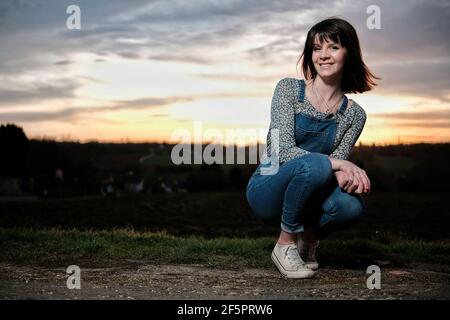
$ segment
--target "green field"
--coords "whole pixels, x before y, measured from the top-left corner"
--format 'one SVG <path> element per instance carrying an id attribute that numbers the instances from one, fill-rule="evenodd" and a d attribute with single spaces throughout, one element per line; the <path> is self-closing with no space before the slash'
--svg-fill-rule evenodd
<path id="1" fill-rule="evenodd" d="M 223 267 L 271 267 L 270 255 L 278 230 L 261 222 L 253 217 L 241 192 L 221 192 L 216 193 L 190 193 L 128 196 L 113 198 L 65 199 L 29 201 L 0 201 L 0 260 L 22 263 L 29 261 L 44 264 L 55 264 L 76 259 L 93 261 L 108 259 L 141 259 L 159 263 L 199 263 Z M 365 200 L 370 214 L 352 229 L 337 233 L 322 242 L 320 256 L 322 265 L 337 267 L 356 267 L 384 261 L 392 265 L 400 265 L 413 262 L 450 265 L 450 243 L 448 228 L 450 215 L 444 204 L 445 194 L 383 194 L 371 194 Z"/>
<path id="2" fill-rule="evenodd" d="M 43 230 L 20 229 L 0 229 L 0 256 L 2 260 L 20 263 L 31 261 L 35 264 L 54 265 L 72 261 L 88 261 L 92 263 L 105 260 L 137 259 L 154 263 L 169 263 L 180 264 L 198 263 L 216 267 L 228 268 L 251 267 L 269 267 L 273 265 L 269 258 L 274 242 L 272 238 L 262 237 L 253 239 L 225 238 L 206 239 L 198 236 L 177 237 L 161 233 L 138 232 L 127 230 L 89 231 L 47 229 Z M 330 239 L 323 242 L 323 249 L 320 250 L 322 266 L 331 266 L 335 268 L 358 268 L 383 261 L 394 267 L 413 262 L 450 265 L 450 241 L 439 241 L 429 242 L 414 240 L 394 239 L 389 243 L 378 242 L 373 240 L 359 239 L 346 240 Z"/>

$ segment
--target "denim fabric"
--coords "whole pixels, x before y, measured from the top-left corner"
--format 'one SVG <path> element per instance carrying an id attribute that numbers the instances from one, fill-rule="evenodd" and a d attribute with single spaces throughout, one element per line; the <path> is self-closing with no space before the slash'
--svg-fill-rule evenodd
<path id="1" fill-rule="evenodd" d="M 361 195 L 348 193 L 340 188 L 332 170 L 331 163 L 327 155 L 331 154 L 337 126 L 335 119 L 318 119 L 299 113 L 295 115 L 295 137 L 297 146 L 311 152 L 298 158 L 290 160 L 279 165 L 275 174 L 261 174 L 261 168 L 267 164 L 260 164 L 253 174 L 248 183 L 246 192 L 247 200 L 255 215 L 268 222 L 280 225 L 282 230 L 292 233 L 304 231 L 304 224 L 314 227 L 319 237 L 323 238 L 331 233 L 349 226 L 359 219 L 366 211 L 365 203 Z M 298 96 L 299 101 L 303 101 L 305 85 L 301 79 Z M 338 112 L 344 112 L 347 106 L 347 99 L 345 95 Z"/>

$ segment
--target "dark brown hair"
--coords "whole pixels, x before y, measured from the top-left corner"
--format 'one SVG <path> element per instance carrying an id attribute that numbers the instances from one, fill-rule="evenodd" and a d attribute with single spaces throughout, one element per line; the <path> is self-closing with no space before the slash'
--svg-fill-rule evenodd
<path id="1" fill-rule="evenodd" d="M 303 58 L 302 66 L 303 72 L 306 79 L 315 79 L 317 75 L 312 59 L 312 55 L 314 44 L 314 40 L 317 34 L 321 43 L 325 40 L 331 40 L 339 44 L 347 49 L 344 66 L 341 89 L 344 93 L 360 93 L 371 90 L 373 86 L 377 85 L 373 79 L 382 79 L 373 75 L 363 61 L 358 37 L 356 31 L 352 25 L 343 19 L 331 17 L 318 23 L 309 30 L 307 35 L 303 52 L 298 61 L 297 66 Z"/>

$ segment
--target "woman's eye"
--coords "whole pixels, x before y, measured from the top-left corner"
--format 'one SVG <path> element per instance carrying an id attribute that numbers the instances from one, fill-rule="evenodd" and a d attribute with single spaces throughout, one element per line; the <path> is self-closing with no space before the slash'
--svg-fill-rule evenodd
<path id="1" fill-rule="evenodd" d="M 338 50 L 340 48 L 336 46 L 335 46 L 331 48 L 334 50 Z"/>

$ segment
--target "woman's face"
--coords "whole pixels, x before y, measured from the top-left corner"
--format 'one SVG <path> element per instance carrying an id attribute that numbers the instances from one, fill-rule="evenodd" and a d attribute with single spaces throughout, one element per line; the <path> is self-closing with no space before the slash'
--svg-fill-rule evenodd
<path id="1" fill-rule="evenodd" d="M 345 57 L 348 51 L 338 43 L 333 42 L 331 39 L 325 39 L 321 44 L 318 36 L 316 35 L 313 48 L 312 59 L 314 66 L 318 74 L 322 78 L 333 78 L 342 74 L 344 67 Z"/>

